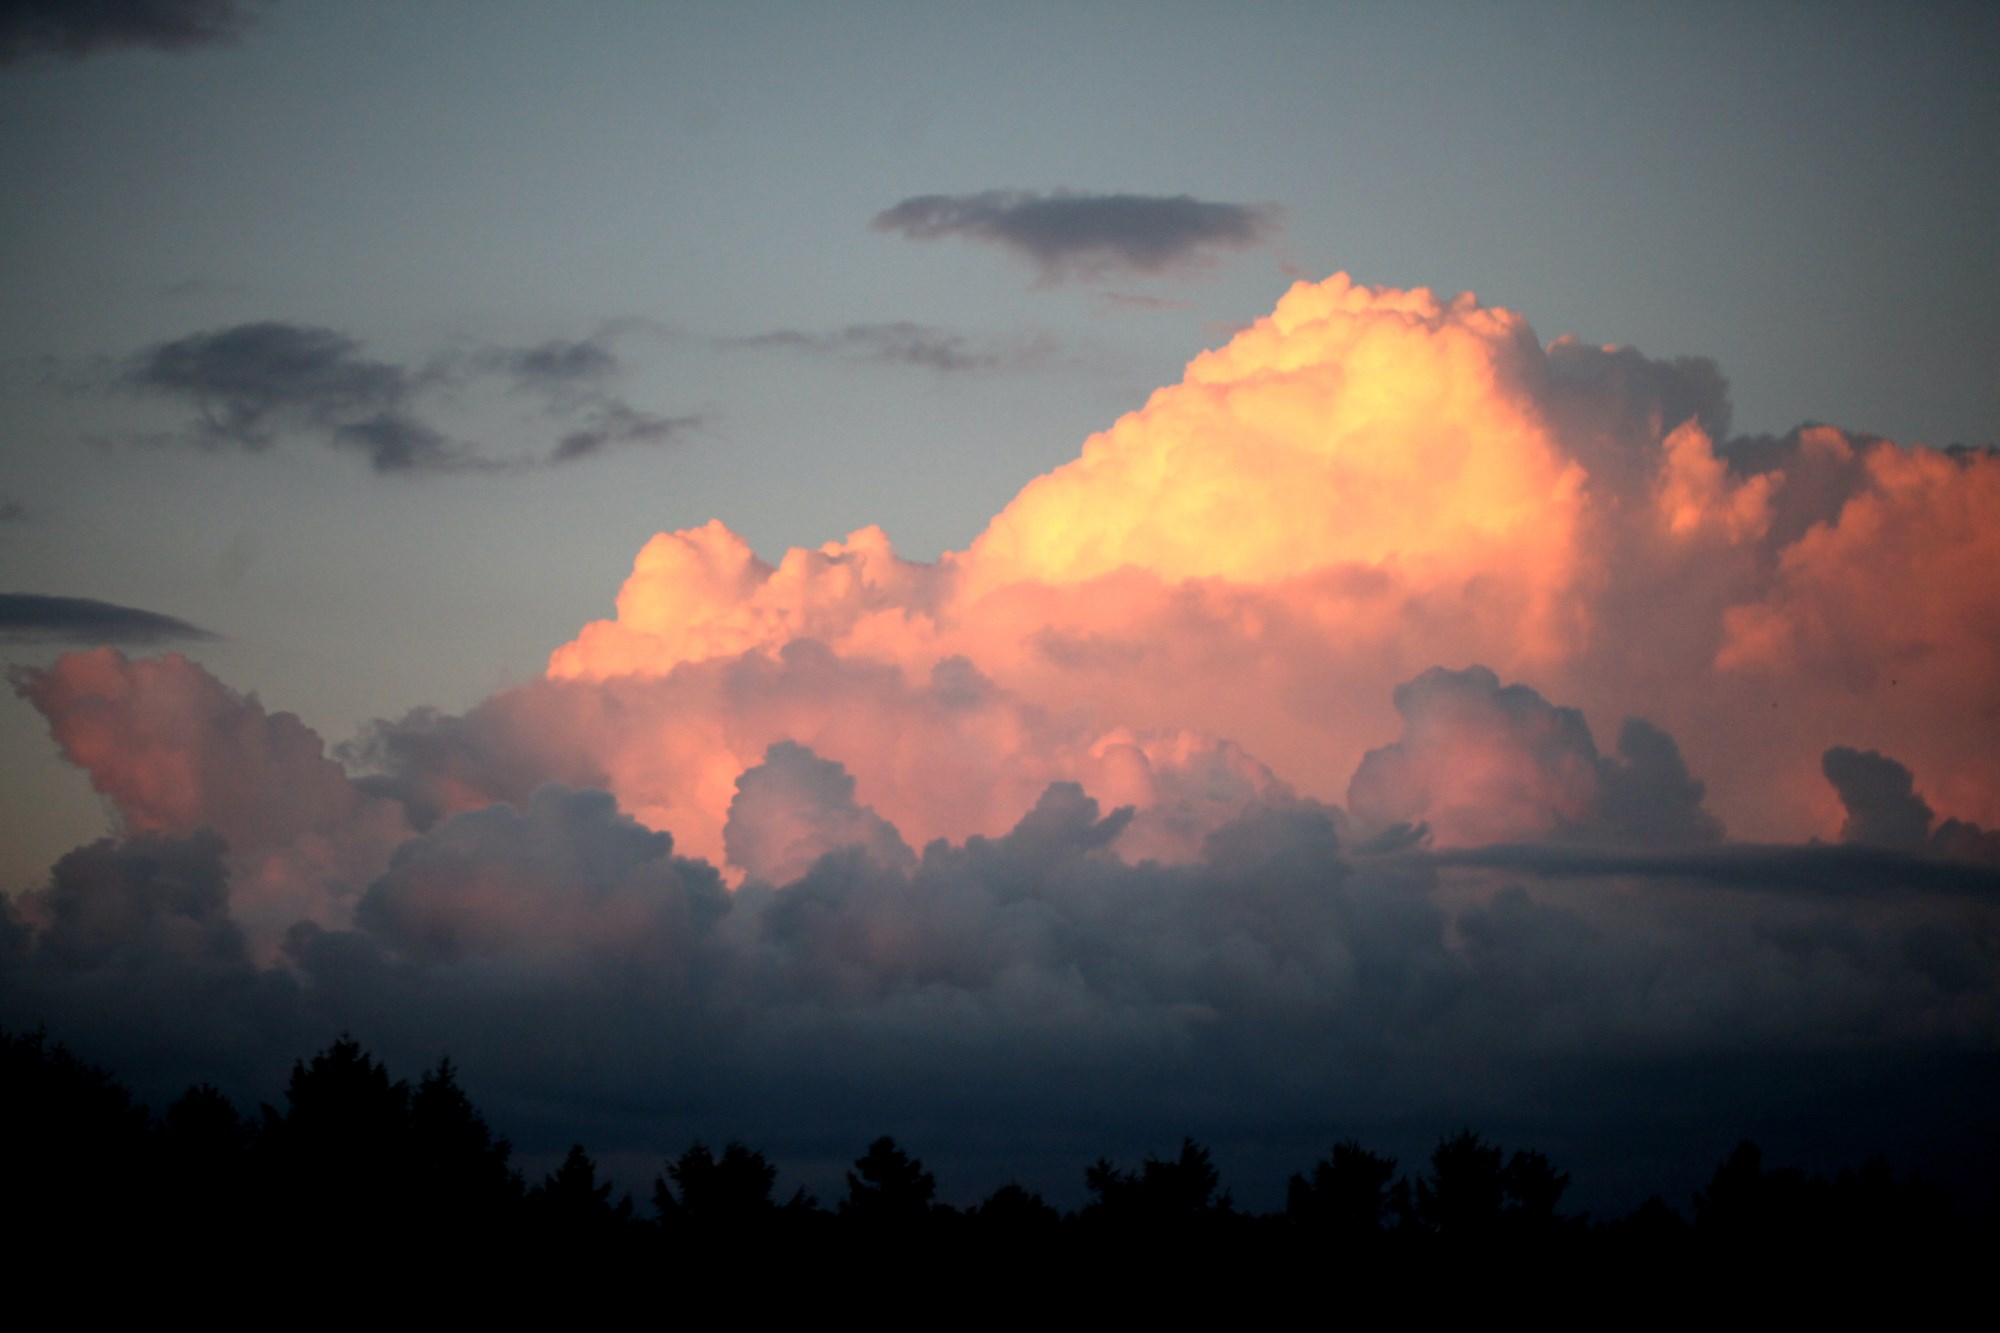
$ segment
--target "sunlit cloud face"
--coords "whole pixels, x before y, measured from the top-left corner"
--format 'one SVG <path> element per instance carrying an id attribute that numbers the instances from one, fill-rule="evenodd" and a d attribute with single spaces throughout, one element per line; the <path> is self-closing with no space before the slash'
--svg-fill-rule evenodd
<path id="1" fill-rule="evenodd" d="M 1296 287 L 1278 307 L 1085 446 L 1078 460 L 1029 484 L 970 547 L 931 566 L 901 561 L 877 529 L 766 565 L 722 524 L 658 537 L 641 553 L 613 620 L 592 624 L 550 660 L 553 679 L 666 679 L 683 667 L 813 641 L 844 663 L 883 665 L 918 686 L 941 662 L 964 661 L 998 699 L 1076 730 L 1085 749 L 1119 730 L 1231 742 L 1299 793 L 1340 801 L 1363 756 L 1400 735 L 1394 691 L 1432 667 L 1481 665 L 1585 713 L 1608 738 L 1627 716 L 1663 728 L 1707 790 L 1712 817 L 1744 837 L 1833 836 L 1840 814 L 1818 766 L 1828 745 L 1861 743 L 1903 759 L 1953 815 L 1983 823 L 1997 816 L 1994 762 L 1963 721 L 1995 710 L 2000 581 L 1950 573 L 1992 567 L 2000 463 L 1985 454 L 1945 455 L 1813 428 L 1781 441 L 1721 448 L 1727 394 L 1713 365 L 1560 342 L 1544 350 L 1521 318 L 1462 297 L 1366 288 L 1340 277 Z M 844 755 L 864 796 L 916 841 L 973 830 L 930 821 L 885 763 L 863 745 Z M 1041 740 L 1007 748 L 1042 777 L 1081 776 Z M 660 792 L 618 787 L 628 806 L 672 817 Z M 913 765 L 931 775 L 957 771 L 950 743 Z M 754 763 L 762 744 L 723 765 Z"/>

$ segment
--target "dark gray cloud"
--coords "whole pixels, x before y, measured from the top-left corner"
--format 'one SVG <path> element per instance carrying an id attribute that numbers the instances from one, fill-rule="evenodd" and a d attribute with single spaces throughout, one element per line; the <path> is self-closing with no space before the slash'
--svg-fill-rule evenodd
<path id="1" fill-rule="evenodd" d="M 603 721 L 643 731 L 645 681 L 592 688 L 547 681 L 493 698 L 461 718 L 430 712 L 381 729 L 354 757 L 387 769 L 382 779 L 352 780 L 302 724 L 172 663 L 135 664 L 119 701 L 53 667 L 19 683 L 133 827 L 180 830 L 96 845 L 64 859 L 45 889 L 0 906 L 0 1024 L 44 1022 L 96 1060 L 158 1071 L 166 1092 L 241 1070 L 246 1097 L 269 1097 L 292 1058 L 346 1029 L 399 1069 L 451 1052 L 518 1143 L 656 1158 L 696 1138 L 746 1137 L 782 1159 L 854 1150 L 888 1128 L 922 1151 L 958 1197 L 986 1192 L 1015 1170 L 1055 1197 L 1074 1197 L 1078 1165 L 1101 1153 L 1134 1156 L 1195 1133 L 1260 1206 L 1274 1204 L 1284 1176 L 1348 1133 L 1411 1152 L 1464 1123 L 1550 1149 L 1595 1197 L 1626 1208 L 1680 1170 L 1696 1178 L 1738 1137 L 1818 1124 L 1830 1095 L 1896 1110 L 1842 1125 L 1855 1152 L 1898 1149 L 1963 1118 L 2000 1115 L 2000 865 L 1950 853 L 1935 833 L 1922 849 L 1719 844 L 1670 737 L 1632 723 L 1612 757 L 1597 753 L 1580 716 L 1480 671 L 1425 673 L 1404 694 L 1406 733 L 1377 795 L 1412 791 L 1525 814 L 1539 840 L 1426 851 L 1411 828 L 1269 791 L 1171 865 L 1130 854 L 1145 819 L 1057 781 L 1007 833 L 911 848 L 838 761 L 781 741 L 737 781 L 723 837 L 741 887 L 620 810 L 574 735 Z M 779 684 L 786 664 L 746 660 L 732 688 Z M 1501 781 L 1450 786 L 1450 752 Z M 193 746 L 187 758 L 125 763 L 166 743 Z M 830 670 L 831 655 L 797 650 L 792 671 Z"/>
<path id="2" fill-rule="evenodd" d="M 1732 844 L 1699 851 L 1673 852 L 1592 849 L 1541 843 L 1520 843 L 1423 853 L 1422 858 L 1442 867 L 1481 867 L 1552 879 L 1596 879 L 1679 880 L 1743 891 L 1855 900 L 1900 901 L 1915 895 L 1973 898 L 1988 906 L 2000 907 L 2000 868 L 1969 857 L 1920 856 L 1907 851 L 1856 845 L 1780 845 Z"/>
<path id="3" fill-rule="evenodd" d="M 622 364 L 601 338 L 551 342 L 525 348 L 490 348 L 468 356 L 404 365 L 366 357 L 356 340 L 334 330 L 267 320 L 192 335 L 150 347 L 128 362 L 119 382 L 129 390 L 184 402 L 198 411 L 191 438 L 208 446 L 264 451 L 288 433 L 314 436 L 334 447 L 360 453 L 379 474 L 404 474 L 503 470 L 578 461 L 619 445 L 664 443 L 696 423 L 693 417 L 662 417 L 632 407 L 605 389 Z M 436 392 L 467 381 L 491 376 L 538 398 L 547 414 L 571 423 L 545 459 L 503 459 L 452 438 L 419 409 Z"/>
<path id="4" fill-rule="evenodd" d="M 520 390 L 548 393 L 571 391 L 581 385 L 596 386 L 616 375 L 621 368 L 620 358 L 599 338 L 578 340 L 552 340 L 532 347 L 516 349 L 493 349 L 480 355 L 483 361 L 507 375 Z"/>
<path id="5" fill-rule="evenodd" d="M 104 51 L 139 48 L 175 51 L 234 42 L 252 21 L 251 7 L 236 0 L 0 0 L 0 67 L 42 55 L 77 60 Z"/>
<path id="6" fill-rule="evenodd" d="M 0 523 L 12 523 L 26 521 L 30 515 L 29 510 L 21 502 L 10 500 L 0 500 Z"/>
<path id="7" fill-rule="evenodd" d="M 1930 832 L 1934 811 L 1915 791 L 1913 776 L 1907 767 L 1879 753 L 1841 746 L 1828 749 L 1822 757 L 1822 772 L 1836 790 L 1848 814 L 1841 831 L 1842 841 L 1909 850 L 1922 846 Z"/>
<path id="8" fill-rule="evenodd" d="M 210 640 L 217 637 L 210 632 L 172 616 L 90 599 L 22 593 L 0 593 L 0 638 L 40 640 L 81 644 L 148 645 L 177 640 Z"/>
<path id="9" fill-rule="evenodd" d="M 325 433 L 338 443 L 363 450 L 379 472 L 449 469 L 464 461 L 442 434 L 416 418 L 410 408 L 423 378 L 405 367 L 364 357 L 356 340 L 330 329 L 266 320 L 193 335 L 156 345 L 140 354 L 126 368 L 122 382 L 133 390 L 189 402 L 200 414 L 195 433 L 204 443 L 262 451 L 272 446 L 282 431 L 306 429 Z"/>
<path id="10" fill-rule="evenodd" d="M 587 409 L 584 424 L 564 434 L 550 457 L 553 463 L 568 463 L 596 456 L 614 448 L 627 445 L 653 446 L 671 443 L 704 423 L 700 416 L 665 417 L 636 410 L 621 401 L 609 400 Z"/>
<path id="11" fill-rule="evenodd" d="M 915 366 L 944 373 L 969 372 L 1021 368 L 1046 358 L 1048 350 L 1044 339 L 1010 347 L 980 345 L 964 335 L 933 326 L 904 321 L 850 325 L 834 331 L 814 332 L 784 329 L 734 340 L 737 346 L 788 351 L 872 363 Z"/>
<path id="12" fill-rule="evenodd" d="M 1202 201 L 1191 197 L 992 190 L 966 195 L 924 195 L 904 200 L 874 217 L 873 228 L 919 241 L 959 237 L 1001 246 L 1031 261 L 1048 282 L 1072 277 L 1093 278 L 1117 272 L 1159 273 L 1212 259 L 1217 251 L 1253 247 L 1278 230 L 1278 210 L 1273 206 Z"/>
<path id="13" fill-rule="evenodd" d="M 1009 834 L 911 851 L 855 797 L 843 767 L 788 744 L 741 780 L 731 826 L 776 879 L 725 892 L 715 871 L 619 812 L 608 793 L 547 786 L 522 802 L 452 815 L 401 845 L 345 926 L 299 923 L 278 960 L 256 961 L 234 930 L 226 853 L 216 839 L 143 837 L 75 852 L 0 930 L 0 1021 L 43 1019 L 97 1058 L 212 1079 L 245 1056 L 348 1029 L 399 1067 L 417 1068 L 445 1049 L 490 1092 L 489 1111 L 526 1146 L 584 1140 L 600 1155 L 658 1155 L 698 1136 L 746 1135 L 783 1158 L 858 1145 L 893 1126 L 968 1195 L 999 1184 L 977 1174 L 993 1158 L 1063 1198 L 1082 1162 L 1192 1132 L 1210 1142 L 1252 1199 L 1344 1133 L 1421 1142 L 1466 1121 L 1557 1150 L 1584 1183 L 1639 1150 L 1649 1170 L 1701 1170 L 1739 1134 L 1759 1134 L 1835 1088 L 1940 1092 L 1970 1058 L 1992 1059 L 1991 1013 L 2000 999 L 2000 903 L 1991 872 L 1861 847 L 1752 848 L 1656 853 L 1542 844 L 1351 860 L 1330 811 L 1284 804 L 1253 810 L 1186 866 L 1125 863 L 1112 850 L 1132 819 L 1059 782 Z M 1619 1107 L 1618 1154 L 1590 1150 L 1606 1107 Z M 1770 1060 L 1788 1068 L 1782 1096 L 1753 1074 Z"/>

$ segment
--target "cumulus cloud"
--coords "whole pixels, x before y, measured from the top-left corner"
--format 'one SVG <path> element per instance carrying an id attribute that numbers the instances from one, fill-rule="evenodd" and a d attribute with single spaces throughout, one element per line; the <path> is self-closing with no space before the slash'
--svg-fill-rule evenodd
<path id="1" fill-rule="evenodd" d="M 76 60 L 105 51 L 140 48 L 175 51 L 234 42 L 252 21 L 250 7 L 233 0 L 9 0 L 0 7 L 0 67 L 44 55 Z"/>
<path id="2" fill-rule="evenodd" d="M 0 594 L 0 638 L 37 640 L 87 644 L 150 644 L 178 640 L 214 640 L 213 633 L 169 615 L 85 598 L 19 593 Z"/>
<path id="3" fill-rule="evenodd" d="M 16 678 L 64 750 L 114 806 L 121 834 L 0 923 L 8 1013 L 84 1013 L 138 1045 L 165 1011 L 183 1014 L 185 1048 L 247 1021 L 253 1050 L 323 1022 L 424 1062 L 445 1045 L 573 1139 L 576 1117 L 632 1106 L 629 1135 L 699 1123 L 711 1137 L 839 1123 L 861 1141 L 893 1122 L 1005 1135 L 1007 1126 L 1217 1128 L 1252 1146 L 1330 1122 L 1423 1124 L 1425 1136 L 1490 1114 L 1576 1128 L 1613 1105 L 1685 1143 L 1689 1097 L 1731 1142 L 1756 1115 L 1866 1086 L 1935 1128 L 1938 1105 L 1993 1105 L 1989 1071 L 2000 1026 L 2000 773 L 1980 719 L 2000 708 L 2000 585 L 1987 578 L 2000 462 L 1809 427 L 1775 439 L 1728 440 L 1728 388 L 1712 364 L 1539 339 L 1519 315 L 1432 293 L 1363 287 L 1341 277 L 1305 284 L 1017 496 L 966 550 L 914 563 L 875 528 L 766 562 L 720 521 L 651 539 L 605 618 L 552 652 L 546 676 L 451 713 L 379 721 L 340 750 L 178 657 L 140 663 L 101 649 Z M 57 891 L 106 899 L 83 944 L 55 935 Z M 592 385 L 597 361 L 555 348 L 532 375 Z M 173 979 L 116 964 L 192 936 Z M 240 956 L 204 934 L 220 907 L 242 934 Z"/>
<path id="4" fill-rule="evenodd" d="M 555 340 L 524 348 L 487 348 L 467 357 L 439 357 L 425 363 L 403 364 L 364 357 L 358 341 L 335 330 L 266 320 L 193 335 L 151 346 L 128 361 L 119 383 L 132 391 L 185 403 L 198 413 L 189 434 L 200 444 L 262 452 L 286 435 L 303 434 L 364 455 L 377 473 L 400 475 L 497 470 L 536 464 L 566 464 L 601 454 L 616 446 L 665 444 L 698 423 L 695 417 L 666 417 L 634 408 L 607 388 L 622 366 L 603 336 L 579 341 Z M 538 399 L 546 414 L 572 422 L 545 459 L 506 459 L 453 438 L 429 420 L 428 399 L 467 379 L 495 378 Z"/>
<path id="5" fill-rule="evenodd" d="M 1423 824 L 1446 846 L 1533 840 L 1613 842 L 1632 846 L 1696 844 L 1721 840 L 1722 827 L 1702 806 L 1704 784 L 1691 777 L 1672 737 L 1641 719 L 1627 719 L 1620 733 L 1617 756 L 1600 756 L 1587 721 L 1577 709 L 1552 706 L 1530 687 L 1501 685 L 1492 671 L 1478 665 L 1459 672 L 1436 667 L 1396 689 L 1392 698 L 1405 726 L 1402 739 L 1365 754 L 1348 787 L 1348 806 L 1366 828 Z"/>
<path id="6" fill-rule="evenodd" d="M 42 713 L 62 754 L 84 771 L 115 813 L 121 833 L 190 836 L 205 830 L 219 834 L 231 860 L 237 912 L 265 950 L 296 920 L 339 920 L 409 831 L 400 807 L 354 787 L 344 769 L 325 754 L 320 738 L 291 713 L 268 713 L 255 698 L 231 691 L 195 664 L 176 654 L 137 662 L 108 647 L 66 655 L 48 668 L 17 668 L 10 677 L 16 691 Z"/>
<path id="7" fill-rule="evenodd" d="M 1631 731 L 1627 761 L 1667 764 L 1654 779 L 1705 788 L 1678 803 L 1693 838 L 1699 806 L 1740 836 L 1769 840 L 1834 835 L 1840 814 L 1818 764 L 1829 742 L 1853 743 L 1898 753 L 1944 816 L 1987 826 L 2000 822 L 2000 773 L 1963 718 L 2000 708 L 2000 584 L 1952 572 L 1988 566 L 2000 467 L 1985 455 L 1936 453 L 1812 426 L 1777 440 L 1717 441 L 1728 419 L 1728 389 L 1711 363 L 1559 342 L 1544 349 L 1522 317 L 1461 297 L 1363 287 L 1341 277 L 1295 286 L 1272 313 L 1191 363 L 1184 378 L 1085 443 L 1080 458 L 1028 484 L 968 548 L 929 566 L 901 560 L 875 529 L 767 565 L 721 524 L 655 538 L 637 559 L 614 619 L 591 624 L 551 658 L 551 676 L 576 680 L 669 676 L 682 666 L 814 640 L 845 661 L 891 666 L 909 680 L 958 658 L 1019 704 L 1097 732 L 1196 733 L 1233 744 L 1303 795 L 1339 801 L 1363 756 L 1399 735 L 1394 690 L 1434 666 L 1477 664 L 1597 720 L 1603 735 L 1635 716 L 1674 741 L 1674 759 Z M 919 840 L 944 832 L 879 798 L 865 764 L 854 763 L 863 798 Z M 732 760 L 740 773 L 776 734 Z"/>
<path id="8" fill-rule="evenodd" d="M 1272 236 L 1279 226 L 1276 207 L 1204 201 L 1190 197 L 991 190 L 967 195 L 927 195 L 908 198 L 876 215 L 873 228 L 919 241 L 958 237 L 1000 246 L 1032 262 L 1046 281 L 1101 277 L 1120 272 L 1161 273 L 1210 260 L 1220 251 L 1252 247 Z"/>

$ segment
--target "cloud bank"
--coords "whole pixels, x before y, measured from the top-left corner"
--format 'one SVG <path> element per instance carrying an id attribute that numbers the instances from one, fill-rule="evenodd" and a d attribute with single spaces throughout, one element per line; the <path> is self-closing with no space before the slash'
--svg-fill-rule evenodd
<path id="1" fill-rule="evenodd" d="M 1252 247 L 1279 230 L 1276 207 L 1204 201 L 1190 197 L 991 190 L 967 195 L 927 195 L 908 198 L 876 215 L 873 228 L 921 241 L 958 237 L 998 246 L 1034 264 L 1044 281 L 1099 278 L 1122 272 L 1156 274 L 1212 261 L 1218 252 Z"/>
<path id="2" fill-rule="evenodd" d="M 876 528 L 768 563 L 719 521 L 649 541 L 606 618 L 553 652 L 546 677 L 470 708 L 379 722 L 340 750 L 178 656 L 138 662 L 103 648 L 15 678 L 119 817 L 118 836 L 72 854 L 0 926 L 3 1011 L 92 1031 L 121 1068 L 281 1059 L 343 1027 L 411 1064 L 447 1048 L 558 1138 L 585 1122 L 656 1152 L 684 1130 L 785 1142 L 933 1126 L 960 1160 L 1064 1149 L 1191 1133 L 1296 1159 L 1364 1126 L 1485 1127 L 1587 1146 L 1612 1116 L 1638 1147 L 1576 1168 L 1655 1170 L 1683 1144 L 1701 1170 L 1726 1146 L 1688 1133 L 1825 1135 L 1827 1097 L 1864 1097 L 1840 1132 L 1939 1150 L 2000 1110 L 2000 778 L 1984 721 L 2000 712 L 2000 580 L 1994 580 L 2000 461 L 1808 427 L 1780 439 L 1730 441 L 1726 384 L 1713 364 L 1539 339 L 1511 311 L 1336 278 L 1294 287 L 1272 311 L 1021 492 L 964 552 L 905 562 Z M 593 375 L 589 355 L 545 359 L 561 381 Z"/>

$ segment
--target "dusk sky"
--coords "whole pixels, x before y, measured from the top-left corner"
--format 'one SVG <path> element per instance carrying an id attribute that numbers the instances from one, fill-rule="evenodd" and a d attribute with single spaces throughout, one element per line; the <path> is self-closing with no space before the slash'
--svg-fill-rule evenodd
<path id="1" fill-rule="evenodd" d="M 1466 1122 L 1548 1147 L 1613 1204 L 1678 1181 L 1756 1131 L 1799 1153 L 1892 1149 L 1932 1163 L 1991 1130 L 2000 1103 L 2000 15 L 1991 5 L 752 5 L 11 0 L 0 21 L 0 653 L 15 671 L 0 708 L 0 1024 L 35 1025 L 151 1088 L 211 1079 L 248 1098 L 343 1028 L 412 1071 L 447 1048 L 502 1129 L 543 1155 L 579 1138 L 634 1172 L 698 1134 L 747 1137 L 806 1174 L 891 1131 L 978 1191 L 1009 1162 L 1057 1196 L 1089 1157 L 1205 1136 L 1254 1189 L 1351 1133 L 1409 1154 Z"/>

